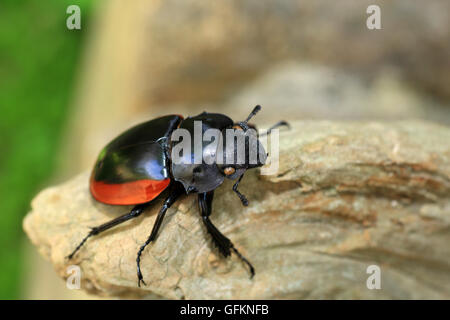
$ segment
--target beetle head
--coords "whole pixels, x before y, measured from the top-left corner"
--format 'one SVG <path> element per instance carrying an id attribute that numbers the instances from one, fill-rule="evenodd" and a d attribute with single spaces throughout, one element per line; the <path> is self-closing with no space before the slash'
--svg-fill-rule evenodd
<path id="1" fill-rule="evenodd" d="M 248 120 L 260 110 L 260 106 L 256 106 L 245 121 L 240 122 L 232 128 L 227 128 L 219 132 L 217 141 L 213 143 L 203 141 L 199 142 L 192 141 L 192 150 L 195 150 L 195 143 L 201 143 L 201 150 L 202 156 L 201 163 L 195 163 L 194 159 L 195 155 L 191 152 L 182 155 L 177 163 L 172 162 L 172 173 L 175 180 L 182 183 L 187 193 L 200 193 L 212 191 L 222 184 L 225 178 L 234 180 L 242 176 L 247 169 L 263 166 L 266 161 L 267 155 L 262 145 L 258 139 L 257 133 L 255 129 L 249 127 Z M 203 133 L 205 129 L 203 126 Z"/>
<path id="2" fill-rule="evenodd" d="M 239 126 L 231 129 L 227 129 L 222 132 L 221 139 L 223 139 L 222 143 L 219 143 L 219 148 L 222 147 L 222 154 L 218 149 L 216 161 L 217 166 L 226 178 L 233 180 L 237 179 L 249 169 L 263 166 L 265 164 L 267 157 L 265 150 L 258 138 L 256 130 L 249 128 Z"/>

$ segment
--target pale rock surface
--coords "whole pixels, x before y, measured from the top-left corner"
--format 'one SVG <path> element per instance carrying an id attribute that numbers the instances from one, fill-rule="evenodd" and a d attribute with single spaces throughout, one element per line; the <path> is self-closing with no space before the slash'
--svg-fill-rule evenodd
<path id="1" fill-rule="evenodd" d="M 352 123 L 323 121 L 292 122 L 292 130 L 280 133 L 279 171 L 276 175 L 262 176 L 255 170 L 249 171 L 241 184 L 241 190 L 251 202 L 245 209 L 231 189 L 233 183 L 227 182 L 216 191 L 212 219 L 217 226 L 255 266 L 256 275 L 251 281 L 245 268 L 234 255 L 230 260 L 220 257 L 201 221 L 195 196 L 186 197 L 169 210 L 156 242 L 146 248 L 142 260 L 143 275 L 149 286 L 137 288 L 135 253 L 148 236 L 161 204 L 161 200 L 140 217 L 90 239 L 71 262 L 64 259 L 91 228 L 126 212 L 130 207 L 107 206 L 94 201 L 88 190 L 89 172 L 84 173 L 61 185 L 44 190 L 33 200 L 32 210 L 24 220 L 24 230 L 42 254 L 51 261 L 60 277 L 66 278 L 68 265 L 78 264 L 82 271 L 82 289 L 95 294 L 131 297 L 158 296 L 177 299 L 284 299 L 379 299 L 383 298 L 418 299 L 450 299 L 450 161 L 450 128 L 418 121 Z M 370 265 L 378 265 L 381 271 L 381 290 L 369 290 L 365 284 L 369 275 L 365 272 Z"/>

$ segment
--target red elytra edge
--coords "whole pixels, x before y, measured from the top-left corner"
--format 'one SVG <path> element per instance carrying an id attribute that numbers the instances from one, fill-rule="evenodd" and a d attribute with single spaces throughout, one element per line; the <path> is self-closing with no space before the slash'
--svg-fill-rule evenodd
<path id="1" fill-rule="evenodd" d="M 113 184 L 110 184 L 95 180 L 91 177 L 90 188 L 91 193 L 96 200 L 106 204 L 117 205 L 133 205 L 151 201 L 164 191 L 170 183 L 170 178 L 162 180 L 154 180 L 146 179 L 129 182 Z"/>

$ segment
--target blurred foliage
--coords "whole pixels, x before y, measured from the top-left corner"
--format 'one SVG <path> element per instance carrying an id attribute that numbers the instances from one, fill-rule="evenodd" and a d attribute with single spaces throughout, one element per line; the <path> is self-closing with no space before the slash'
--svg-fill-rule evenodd
<path id="1" fill-rule="evenodd" d="M 65 123 L 77 64 L 78 63 L 84 36 L 88 28 L 89 14 L 92 10 L 92 0 L 79 1 L 75 0 L 28 0 L 1 0 L 0 6 L 0 168 L 0 298 L 5 299 L 20 298 L 20 276 L 25 268 L 33 268 L 22 264 L 21 242 L 24 235 L 22 229 L 22 220 L 29 208 L 31 199 L 45 183 L 51 175 L 54 167 L 62 130 Z M 66 29 L 67 6 L 75 3 L 81 7 L 81 30 L 70 30 Z"/>

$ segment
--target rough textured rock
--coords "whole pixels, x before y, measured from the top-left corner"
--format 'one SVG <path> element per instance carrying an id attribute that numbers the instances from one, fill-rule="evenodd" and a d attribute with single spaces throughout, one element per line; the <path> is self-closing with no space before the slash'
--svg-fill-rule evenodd
<path id="1" fill-rule="evenodd" d="M 233 241 L 238 249 L 251 260 L 256 269 L 256 277 L 250 281 L 247 272 L 237 258 L 223 259 L 213 246 L 200 220 L 195 197 L 186 197 L 169 210 L 156 242 L 144 251 L 142 263 L 144 277 L 149 285 L 141 289 L 137 288 L 135 259 L 137 250 L 149 234 L 161 201 L 142 216 L 88 241 L 72 263 L 63 259 L 92 227 L 125 212 L 128 208 L 103 205 L 94 201 L 88 192 L 88 173 L 84 173 L 64 184 L 43 191 L 33 200 L 32 209 L 24 221 L 25 231 L 42 254 L 50 260 L 61 277 L 66 277 L 66 267 L 78 263 L 82 270 L 82 289 L 104 295 L 144 296 L 151 293 L 168 298 L 330 298 L 450 298 L 450 149 L 450 128 L 422 122 L 360 123 L 317 121 L 293 123 L 293 129 L 280 135 L 280 165 L 278 175 L 261 177 L 256 170 L 247 172 L 241 188 L 251 202 L 245 209 L 231 189 L 232 183 L 226 183 L 216 191 L 212 219 L 218 228 Z M 366 288 L 367 267 L 374 264 L 381 268 L 381 290 L 370 290 Z"/>

